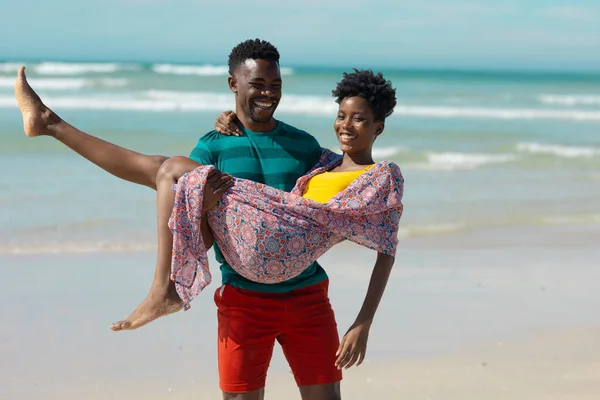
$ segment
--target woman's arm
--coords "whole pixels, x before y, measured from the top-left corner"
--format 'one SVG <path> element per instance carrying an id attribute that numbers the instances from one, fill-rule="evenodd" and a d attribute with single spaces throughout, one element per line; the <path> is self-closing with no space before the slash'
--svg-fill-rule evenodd
<path id="1" fill-rule="evenodd" d="M 376 262 L 372 272 L 366 296 L 360 311 L 354 323 L 366 323 L 371 324 L 373 320 L 379 304 L 385 290 L 395 259 L 394 257 L 383 253 L 378 253 Z"/>
<path id="2" fill-rule="evenodd" d="M 377 259 L 372 272 L 366 296 L 360 311 L 352 325 L 342 340 L 338 349 L 337 356 L 336 365 L 339 369 L 352 367 L 356 362 L 357 366 L 361 364 L 365 357 L 369 331 L 376 312 L 386 287 L 395 259 L 395 257 L 382 253 L 378 253 Z"/>

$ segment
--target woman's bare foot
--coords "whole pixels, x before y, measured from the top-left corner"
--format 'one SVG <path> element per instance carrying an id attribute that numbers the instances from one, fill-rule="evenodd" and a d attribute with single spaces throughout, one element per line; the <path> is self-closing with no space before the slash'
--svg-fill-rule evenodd
<path id="1" fill-rule="evenodd" d="M 62 121 L 54 112 L 44 105 L 40 98 L 28 83 L 25 74 L 25 67 L 21 66 L 19 69 L 14 91 L 21 114 L 22 113 L 24 129 L 26 136 L 31 137 L 50 134 L 49 127 Z"/>
<path id="2" fill-rule="evenodd" d="M 127 319 L 116 322 L 111 325 L 110 329 L 114 331 L 129 330 L 133 330 L 141 327 L 163 316 L 177 312 L 183 308 L 183 304 L 177 293 L 173 282 L 171 281 L 167 290 L 156 289 L 153 287 L 148 295 L 129 316 Z"/>

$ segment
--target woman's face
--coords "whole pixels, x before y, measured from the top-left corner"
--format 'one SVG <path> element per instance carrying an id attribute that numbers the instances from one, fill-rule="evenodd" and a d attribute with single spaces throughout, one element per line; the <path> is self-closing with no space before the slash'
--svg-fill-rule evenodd
<path id="1" fill-rule="evenodd" d="M 376 138 L 383 130 L 383 121 L 376 121 L 373 113 L 367 101 L 361 97 L 347 97 L 340 103 L 337 117 L 334 123 L 334 129 L 340 145 L 340 150 L 349 155 L 359 155 L 364 154 L 370 157 L 373 144 Z"/>

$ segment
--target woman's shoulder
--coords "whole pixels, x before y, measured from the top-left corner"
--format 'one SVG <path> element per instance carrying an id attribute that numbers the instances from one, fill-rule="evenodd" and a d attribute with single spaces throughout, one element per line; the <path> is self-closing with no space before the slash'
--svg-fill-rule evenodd
<path id="1" fill-rule="evenodd" d="M 379 173 L 392 175 L 398 177 L 403 180 L 402 172 L 399 166 L 395 163 L 391 161 L 384 160 L 377 163 L 369 170 L 371 171 Z"/>
<path id="2" fill-rule="evenodd" d="M 315 166 L 311 170 L 311 172 L 320 169 L 324 169 L 321 172 L 327 171 L 332 169 L 341 163 L 342 159 L 342 155 L 337 154 L 330 150 L 325 148 L 322 148 L 321 156 L 319 160 Z"/>

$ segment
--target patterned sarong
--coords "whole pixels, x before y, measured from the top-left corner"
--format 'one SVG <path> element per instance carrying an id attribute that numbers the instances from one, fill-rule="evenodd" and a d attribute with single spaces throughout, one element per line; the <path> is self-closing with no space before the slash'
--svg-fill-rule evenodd
<path id="1" fill-rule="evenodd" d="M 399 166 L 390 162 L 380 162 L 359 176 L 343 191 L 324 204 L 303 198 L 304 188 L 313 176 L 333 169 L 341 163 L 341 156 L 324 149 L 321 159 L 313 169 L 299 179 L 294 189 L 289 193 L 252 181 L 234 178 L 234 184 L 223 196 L 216 207 L 206 213 L 216 242 L 228 263 L 237 273 L 252 281 L 269 284 L 278 283 L 296 277 L 334 245 L 345 239 L 385 254 L 395 255 L 398 241 L 397 235 L 399 222 L 402 212 L 403 179 Z M 207 253 L 201 234 L 202 202 L 207 175 L 215 166 L 202 166 L 183 176 L 178 182 L 174 208 L 169 222 L 174 238 L 171 277 L 187 310 L 190 302 L 211 282 Z"/>

